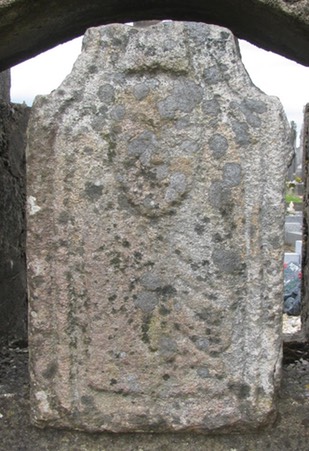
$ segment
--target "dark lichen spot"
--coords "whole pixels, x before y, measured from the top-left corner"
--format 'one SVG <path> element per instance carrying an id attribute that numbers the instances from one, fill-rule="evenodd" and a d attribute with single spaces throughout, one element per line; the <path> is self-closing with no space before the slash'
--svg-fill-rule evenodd
<path id="1" fill-rule="evenodd" d="M 163 298 L 168 298 L 176 294 L 177 292 L 177 290 L 171 285 L 166 285 L 156 290 Z"/>
<path id="2" fill-rule="evenodd" d="M 160 353 L 163 357 L 170 358 L 174 357 L 175 353 L 177 352 L 178 348 L 177 344 L 175 340 L 168 336 L 162 336 L 159 341 L 159 345 Z"/>
<path id="3" fill-rule="evenodd" d="M 103 103 L 104 104 L 109 104 L 113 102 L 114 102 L 115 96 L 115 92 L 113 86 L 109 84 L 105 84 L 100 86 L 97 93 L 98 97 Z"/>
<path id="4" fill-rule="evenodd" d="M 236 251 L 225 249 L 218 249 L 213 252 L 213 259 L 214 263 L 218 268 L 222 272 L 230 274 L 238 272 L 242 269 L 242 262 L 239 255 Z"/>
<path id="5" fill-rule="evenodd" d="M 216 345 L 216 344 L 220 344 L 221 343 L 221 339 L 217 337 L 211 336 L 213 337 L 209 337 L 209 339 L 210 343 Z"/>
<path id="6" fill-rule="evenodd" d="M 199 269 L 199 264 L 195 263 L 191 263 L 190 265 L 193 271 L 195 271 Z"/>
<path id="7" fill-rule="evenodd" d="M 229 389 L 230 390 L 235 393 L 238 398 L 243 399 L 249 397 L 251 389 L 249 385 L 244 383 L 236 382 L 231 382 L 227 384 Z"/>
<path id="8" fill-rule="evenodd" d="M 110 296 L 109 295 L 108 299 L 111 303 L 112 302 L 117 299 L 117 295 L 115 294 L 114 294 Z"/>
<path id="9" fill-rule="evenodd" d="M 112 163 L 116 155 L 116 152 L 114 148 L 110 147 L 109 147 L 107 152 L 108 162 L 111 163 Z"/>
<path id="10" fill-rule="evenodd" d="M 226 138 L 223 135 L 216 133 L 208 140 L 209 147 L 212 151 L 213 156 L 215 159 L 219 159 L 223 157 L 226 153 L 228 149 L 228 142 Z"/>
<path id="11" fill-rule="evenodd" d="M 159 312 L 162 316 L 166 316 L 172 312 L 164 306 L 162 306 L 159 308 Z"/>
<path id="12" fill-rule="evenodd" d="M 147 272 L 142 275 L 140 279 L 140 282 L 144 287 L 145 288 L 150 291 L 155 291 L 161 287 L 163 283 L 161 278 L 157 273 L 153 272 Z"/>
<path id="13" fill-rule="evenodd" d="M 202 105 L 202 109 L 205 114 L 211 116 L 218 116 L 220 113 L 220 105 L 217 99 L 215 98 L 212 99 L 204 101 Z"/>
<path id="14" fill-rule="evenodd" d="M 218 65 L 214 65 L 210 67 L 207 67 L 204 71 L 204 78 L 207 84 L 212 85 L 212 84 L 216 84 L 223 81 L 225 79 L 224 78 L 223 74 Z"/>
<path id="15" fill-rule="evenodd" d="M 225 239 L 218 233 L 215 233 L 213 237 L 213 241 L 216 243 L 221 242 Z"/>
<path id="16" fill-rule="evenodd" d="M 281 245 L 281 237 L 275 236 L 276 237 L 271 237 L 269 240 L 271 244 L 274 249 L 278 249 Z"/>
<path id="17" fill-rule="evenodd" d="M 209 194 L 209 202 L 213 207 L 217 208 L 222 211 L 229 210 L 230 212 L 231 206 L 231 188 L 221 181 L 213 181 L 210 187 Z"/>
<path id="18" fill-rule="evenodd" d="M 33 284 L 35 287 L 39 287 L 43 285 L 45 282 L 45 277 L 38 275 L 40 276 L 35 276 L 32 278 L 33 282 Z"/>
<path id="19" fill-rule="evenodd" d="M 223 168 L 223 180 L 225 184 L 225 185 L 233 187 L 237 186 L 240 184 L 242 176 L 242 170 L 240 164 L 236 163 L 226 163 Z"/>
<path id="20" fill-rule="evenodd" d="M 131 291 L 135 289 L 136 281 L 134 280 L 132 281 L 130 281 L 129 290 Z M 133 299 L 136 299 L 136 295 L 133 295 Z"/>
<path id="21" fill-rule="evenodd" d="M 111 110 L 110 114 L 112 119 L 113 119 L 116 121 L 120 121 L 125 117 L 126 111 L 125 106 L 123 105 L 115 105 Z"/>
<path id="22" fill-rule="evenodd" d="M 203 233 L 205 232 L 205 225 L 201 224 L 196 224 L 194 227 L 195 232 L 200 236 L 204 234 Z"/>
<path id="23" fill-rule="evenodd" d="M 222 312 L 214 310 L 215 309 L 206 308 L 202 308 L 200 311 L 196 312 L 196 316 L 200 319 L 207 322 L 210 326 L 210 324 L 214 326 L 220 326 L 222 322 L 223 318 L 223 316 Z M 210 333 L 210 329 L 206 329 L 208 335 Z M 211 295 L 207 296 L 210 300 L 211 296 Z"/>
<path id="24" fill-rule="evenodd" d="M 154 310 L 158 303 L 158 298 L 155 292 L 144 291 L 139 293 L 138 292 L 136 299 L 134 299 L 134 303 L 136 307 L 140 308 L 143 312 L 148 313 L 152 312 Z"/>
<path id="25" fill-rule="evenodd" d="M 267 111 L 267 105 L 263 102 L 259 100 L 251 99 L 245 99 L 240 103 L 232 101 L 230 107 L 235 110 L 237 107 L 243 114 L 248 124 L 252 127 L 257 128 L 261 126 L 261 120 L 258 115 L 263 113 Z"/>
<path id="26" fill-rule="evenodd" d="M 117 384 L 117 380 L 113 378 L 110 380 L 110 385 L 114 385 Z"/>
<path id="27" fill-rule="evenodd" d="M 63 211 L 59 214 L 58 221 L 61 224 L 67 224 L 69 221 L 70 219 L 70 215 L 67 211 Z"/>
<path id="28" fill-rule="evenodd" d="M 249 128 L 247 124 L 247 123 L 234 120 L 232 123 L 232 129 L 234 133 L 235 137 L 235 142 L 240 146 L 246 146 L 251 143 L 249 142 L 251 141 L 249 132 Z"/>
<path id="29" fill-rule="evenodd" d="M 93 201 L 97 201 L 102 195 L 103 190 L 103 186 L 102 185 L 98 185 L 88 182 L 86 182 L 85 187 L 84 194 L 89 200 Z"/>
<path id="30" fill-rule="evenodd" d="M 226 32 L 220 32 L 221 39 L 223 40 L 227 40 L 230 36 L 230 34 Z"/>
<path id="31" fill-rule="evenodd" d="M 177 214 L 177 210 L 173 209 L 171 209 L 167 212 L 168 216 L 175 216 Z"/>
<path id="32" fill-rule="evenodd" d="M 51 362 L 47 367 L 45 371 L 42 374 L 45 379 L 52 379 L 56 374 L 58 369 L 58 365 L 57 362 Z"/>
<path id="33" fill-rule="evenodd" d="M 126 248 L 129 248 L 131 245 L 129 241 L 125 239 L 122 241 L 122 246 Z"/>
<path id="34" fill-rule="evenodd" d="M 135 165 L 136 162 L 134 158 L 128 158 L 124 159 L 122 163 L 125 169 L 128 169 L 136 166 Z"/>
<path id="35" fill-rule="evenodd" d="M 93 148 L 92 148 L 88 146 L 84 147 L 84 148 L 83 152 L 88 155 L 92 155 L 94 151 Z"/>
<path id="36" fill-rule="evenodd" d="M 149 330 L 149 329 L 151 318 L 150 316 L 146 316 L 143 318 L 143 322 L 141 326 L 142 336 L 142 341 L 147 344 L 151 343 L 150 342 L 149 335 L 148 336 Z"/>
<path id="37" fill-rule="evenodd" d="M 133 94 L 138 101 L 139 99 L 139 101 L 145 98 L 149 93 L 149 87 L 141 82 L 133 87 Z"/>
<path id="38" fill-rule="evenodd" d="M 206 366 L 202 366 L 196 369 L 196 371 L 197 375 L 201 378 L 208 378 L 210 377 L 208 368 Z"/>
<path id="39" fill-rule="evenodd" d="M 136 214 L 134 207 L 130 203 L 125 195 L 121 193 L 122 194 L 119 194 L 117 199 L 118 201 L 119 208 L 124 210 L 134 215 Z"/>
<path id="40" fill-rule="evenodd" d="M 91 121 L 91 125 L 94 130 L 98 132 L 101 132 L 106 122 L 106 112 L 103 112 L 101 107 L 100 111 L 100 115 L 95 116 Z"/>
<path id="41" fill-rule="evenodd" d="M 242 101 L 242 104 L 245 105 L 246 108 L 258 114 L 261 114 L 266 112 L 267 110 L 267 104 L 260 100 L 256 99 L 251 99 L 247 98 Z"/>
<path id="42" fill-rule="evenodd" d="M 110 261 L 110 264 L 116 267 L 119 267 L 121 263 L 121 258 L 118 256 L 113 257 Z"/>
<path id="43" fill-rule="evenodd" d="M 106 248 L 106 246 L 105 245 L 101 245 L 100 247 L 96 249 L 96 252 L 103 252 Z"/>
<path id="44" fill-rule="evenodd" d="M 170 95 L 161 101 L 159 101 L 157 105 L 160 116 L 165 119 L 171 119 L 175 117 L 178 111 L 189 113 L 201 102 L 203 96 L 203 92 L 202 88 L 191 80 L 187 79 L 182 79 L 175 83 L 174 88 L 171 95 Z"/>
<path id="45" fill-rule="evenodd" d="M 204 351 L 208 350 L 209 346 L 209 340 L 207 337 L 193 336 L 189 336 L 190 340 L 193 342 L 197 349 Z"/>
<path id="46" fill-rule="evenodd" d="M 139 251 L 135 251 L 133 255 L 135 260 L 140 261 L 142 259 L 142 255 Z"/>
<path id="47" fill-rule="evenodd" d="M 81 398 L 81 402 L 83 405 L 91 407 L 94 406 L 94 400 L 92 396 L 86 395 L 82 395 Z"/>
<path id="48" fill-rule="evenodd" d="M 151 132 L 147 130 L 141 133 L 138 137 L 129 142 L 128 147 L 128 155 L 135 157 L 143 157 L 150 156 L 156 149 L 158 145 L 157 143 L 156 136 Z"/>

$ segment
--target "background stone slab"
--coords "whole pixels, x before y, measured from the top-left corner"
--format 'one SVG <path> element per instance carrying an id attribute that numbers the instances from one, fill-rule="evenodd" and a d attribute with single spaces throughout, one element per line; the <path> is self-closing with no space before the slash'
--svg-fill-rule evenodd
<path id="1" fill-rule="evenodd" d="M 279 375 L 281 350 L 283 236 L 284 203 L 283 196 L 286 162 L 290 153 L 289 128 L 278 100 L 266 96 L 253 86 L 241 62 L 235 38 L 225 29 L 194 23 L 163 23 L 155 27 L 138 28 L 116 25 L 89 30 L 84 38 L 83 51 L 70 76 L 49 96 L 36 98 L 29 130 L 28 165 L 28 252 L 31 326 L 30 334 L 33 418 L 36 423 L 79 428 L 94 431 L 236 431 L 268 423 L 274 412 L 274 394 Z"/>
<path id="2" fill-rule="evenodd" d="M 3 96 L 6 100 L 0 100 L 0 232 L 0 342 L 14 340 L 27 342 L 27 298 L 26 275 L 26 258 L 25 251 L 26 239 L 25 220 L 26 198 L 25 149 L 26 145 L 25 138 L 30 109 L 24 106 L 9 103 L 9 73 L 3 77 L 5 87 Z"/>

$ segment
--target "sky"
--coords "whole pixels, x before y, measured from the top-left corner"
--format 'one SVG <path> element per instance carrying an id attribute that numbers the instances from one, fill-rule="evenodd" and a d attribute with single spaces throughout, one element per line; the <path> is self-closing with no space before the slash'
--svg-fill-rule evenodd
<path id="1" fill-rule="evenodd" d="M 309 100 L 309 68 L 303 66 L 273 53 L 265 51 L 241 40 L 240 46 L 243 62 L 254 84 L 267 94 L 279 97 L 284 108 L 289 121 L 294 121 L 297 126 L 298 135 L 301 130 L 303 119 L 303 107 Z M 56 89 L 70 72 L 77 57 L 81 50 L 82 36 L 54 48 L 12 68 L 11 73 L 11 96 L 12 102 L 21 103 L 25 102 L 30 107 L 35 96 L 39 94 L 47 94 Z"/>

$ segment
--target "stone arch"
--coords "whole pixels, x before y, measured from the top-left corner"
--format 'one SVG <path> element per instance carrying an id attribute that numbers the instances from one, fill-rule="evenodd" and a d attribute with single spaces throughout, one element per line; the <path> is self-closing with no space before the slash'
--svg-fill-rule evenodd
<path id="1" fill-rule="evenodd" d="M 202 0 L 148 0 L 147 2 L 139 0 L 116 0 L 111 2 L 107 0 L 95 0 L 91 2 L 62 0 L 31 2 L 24 0 L 0 0 L 0 71 L 12 66 L 56 45 L 83 34 L 88 27 L 115 22 L 126 22 L 147 19 L 164 19 L 187 20 L 211 23 L 227 27 L 237 36 L 245 39 L 267 50 L 271 50 L 305 65 L 309 65 L 308 45 L 309 39 L 309 21 L 306 2 L 299 0 L 238 0 L 218 0 L 214 2 L 206 2 Z"/>

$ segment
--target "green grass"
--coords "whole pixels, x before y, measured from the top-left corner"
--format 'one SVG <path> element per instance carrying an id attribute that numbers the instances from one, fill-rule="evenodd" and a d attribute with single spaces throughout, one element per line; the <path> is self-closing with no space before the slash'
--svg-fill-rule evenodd
<path id="1" fill-rule="evenodd" d="M 302 198 L 303 197 L 292 194 L 287 194 L 286 193 L 285 198 L 286 203 L 291 203 L 289 202 L 298 203 L 302 203 Z"/>

